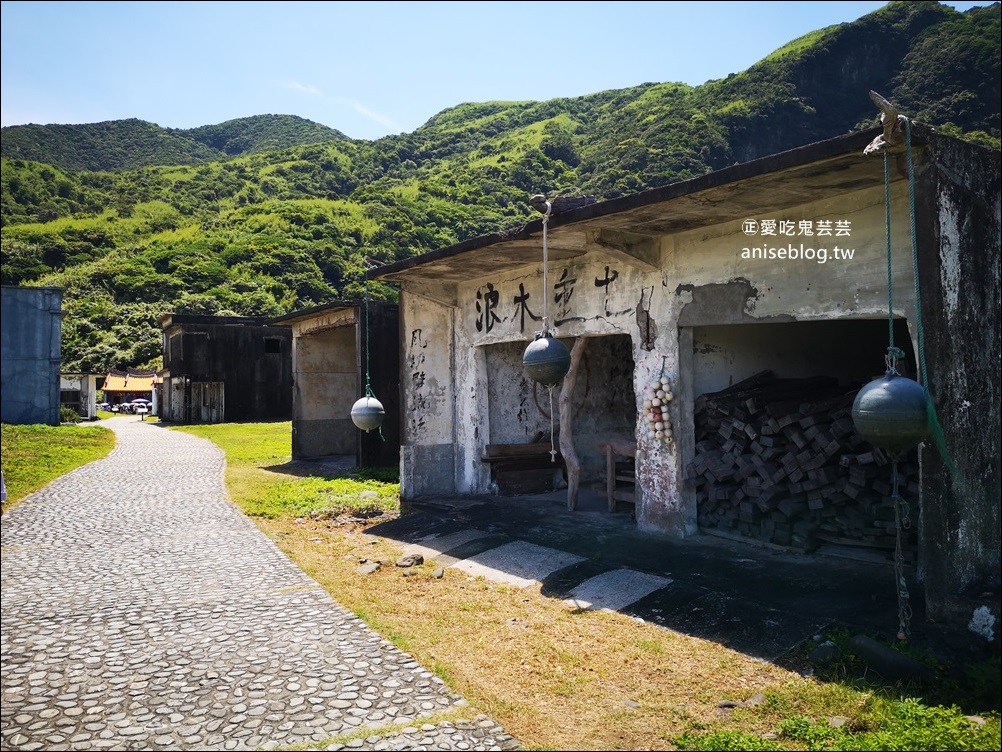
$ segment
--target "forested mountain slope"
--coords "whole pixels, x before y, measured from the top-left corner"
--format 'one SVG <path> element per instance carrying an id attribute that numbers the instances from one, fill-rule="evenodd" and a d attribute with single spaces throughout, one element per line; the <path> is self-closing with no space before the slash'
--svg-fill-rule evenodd
<path id="1" fill-rule="evenodd" d="M 156 365 L 161 340 L 153 319 L 165 311 L 273 316 L 361 293 L 363 259 L 396 260 L 520 224 L 533 215 L 527 196 L 537 193 L 587 193 L 606 200 L 876 124 L 878 114 L 867 93 L 873 88 L 899 105 L 903 113 L 942 130 L 997 148 L 1000 132 L 1000 4 L 961 13 L 935 2 L 895 2 L 854 22 L 818 30 L 784 46 L 745 71 L 694 88 L 680 83 L 650 83 L 573 98 L 546 101 L 465 103 L 439 113 L 412 133 L 370 141 L 351 140 L 336 130 L 292 116 L 265 115 L 177 132 L 137 120 L 81 126 L 21 126 L 2 129 L 2 157 L 2 283 L 65 286 L 64 368 L 83 371 Z M 374 295 L 393 295 L 376 285 Z"/>
<path id="2" fill-rule="evenodd" d="M 224 123 L 185 130 L 164 128 L 138 119 L 131 119 L 81 125 L 24 125 L 3 128 L 1 155 L 6 158 L 46 163 L 68 171 L 111 171 L 130 170 L 153 165 L 191 165 L 221 160 L 237 156 L 347 138 L 336 130 L 293 115 L 262 115 L 228 121 Z"/>

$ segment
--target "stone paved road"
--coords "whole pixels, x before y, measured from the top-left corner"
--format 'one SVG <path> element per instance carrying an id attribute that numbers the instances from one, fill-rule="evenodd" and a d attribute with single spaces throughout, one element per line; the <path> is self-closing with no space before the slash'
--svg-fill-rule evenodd
<path id="1" fill-rule="evenodd" d="M 514 749 L 520 745 L 490 718 L 476 715 L 435 676 L 336 603 L 227 500 L 223 479 L 224 456 L 212 443 L 129 416 L 107 420 L 119 443 L 109 456 L 61 477 L 2 516 L 2 596 L 0 741 L 4 750 L 240 750 L 325 742 L 330 749 Z"/>

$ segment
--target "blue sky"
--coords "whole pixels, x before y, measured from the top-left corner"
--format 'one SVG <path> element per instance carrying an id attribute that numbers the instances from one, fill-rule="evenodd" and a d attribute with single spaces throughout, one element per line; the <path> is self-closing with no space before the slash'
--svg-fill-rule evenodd
<path id="1" fill-rule="evenodd" d="M 439 112 L 465 102 L 540 100 L 579 96 L 651 82 L 679 81 L 695 85 L 745 69 L 787 42 L 815 29 L 856 19 L 885 5 L 881 2 L 211 2 L 2 2 L 1 125 L 91 123 L 135 117 L 170 128 L 191 128 L 259 114 L 292 114 L 333 127 L 353 138 L 370 139 L 414 130 Z M 949 2 L 944 4 L 963 10 L 989 2 Z"/>

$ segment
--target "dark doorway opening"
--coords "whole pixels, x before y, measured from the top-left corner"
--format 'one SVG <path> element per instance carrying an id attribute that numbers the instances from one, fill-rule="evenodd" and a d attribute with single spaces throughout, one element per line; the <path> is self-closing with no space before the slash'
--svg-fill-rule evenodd
<path id="1" fill-rule="evenodd" d="M 896 513 L 911 524 L 901 535 L 906 559 L 914 561 L 918 520 L 918 468 L 914 450 L 897 465 L 902 503 L 894 508 L 891 458 L 865 441 L 856 431 L 850 414 L 853 400 L 860 387 L 884 373 L 889 329 L 886 319 L 693 327 L 693 456 L 685 458 L 687 487 L 695 494 L 698 526 L 702 532 L 804 551 L 817 551 L 891 562 L 897 542 Z M 904 376 L 915 377 L 914 356 L 905 321 L 895 321 L 895 345 L 906 353 L 896 368 Z"/>
<path id="2" fill-rule="evenodd" d="M 637 414 L 635 394 L 632 339 L 627 335 L 587 337 L 573 396 L 573 442 L 581 464 L 581 487 L 605 486 L 605 458 L 598 444 L 613 437 L 632 441 L 635 436 Z M 550 390 L 535 383 L 525 375 L 521 362 L 527 342 L 518 341 L 488 346 L 486 352 L 489 434 L 484 444 L 495 445 L 537 443 L 549 450 L 551 439 L 559 449 L 559 385 Z M 529 488 L 523 492 L 545 492 L 560 489 L 565 479 L 562 469 L 548 477 L 544 469 L 537 488 Z M 574 339 L 563 339 L 569 349 Z"/>

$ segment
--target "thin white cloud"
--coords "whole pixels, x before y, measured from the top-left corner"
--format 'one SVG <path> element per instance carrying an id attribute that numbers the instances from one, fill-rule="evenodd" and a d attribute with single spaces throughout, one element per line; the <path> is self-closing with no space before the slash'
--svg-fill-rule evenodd
<path id="1" fill-rule="evenodd" d="M 283 87 L 315 96 L 322 96 L 322 92 L 315 86 L 308 84 L 304 84 L 298 81 L 290 80 L 282 82 Z"/>
<path id="2" fill-rule="evenodd" d="M 284 80 L 280 85 L 284 88 L 303 93 L 325 100 L 331 100 L 352 110 L 367 119 L 389 130 L 399 133 L 405 130 L 389 116 L 375 111 L 360 101 L 345 97 L 338 97 L 328 98 L 318 87 L 295 80 Z"/>
<path id="3" fill-rule="evenodd" d="M 374 111 L 369 108 L 362 103 L 357 101 L 350 101 L 351 107 L 357 112 L 367 118 L 387 128 L 393 129 L 396 133 L 405 130 L 395 122 L 390 117 Z"/>

